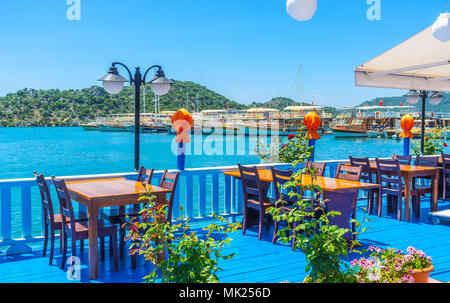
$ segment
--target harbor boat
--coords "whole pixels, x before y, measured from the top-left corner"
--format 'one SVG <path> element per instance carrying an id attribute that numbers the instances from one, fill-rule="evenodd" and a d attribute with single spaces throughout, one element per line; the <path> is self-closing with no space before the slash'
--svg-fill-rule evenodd
<path id="1" fill-rule="evenodd" d="M 143 122 L 141 123 L 142 131 L 145 132 L 166 132 L 167 130 L 167 129 L 163 124 L 152 122 Z"/>
<path id="2" fill-rule="evenodd" d="M 378 131 L 373 131 L 373 130 L 371 131 L 367 131 L 367 136 L 370 138 L 374 138 L 381 137 L 382 132 Z"/>
<path id="3" fill-rule="evenodd" d="M 365 125 L 361 119 L 351 119 L 349 123 L 346 119 L 340 119 L 342 120 L 338 120 L 336 124 L 332 127 L 331 128 L 335 137 L 338 138 L 345 138 L 362 137 L 366 137 L 368 136 Z"/>
<path id="4" fill-rule="evenodd" d="M 83 129 L 88 131 L 99 130 L 99 126 L 98 124 L 94 122 L 89 122 L 91 123 L 81 124 L 80 125 Z"/>
<path id="5" fill-rule="evenodd" d="M 125 125 L 120 124 L 116 124 L 110 123 L 112 124 L 107 123 L 109 124 L 99 124 L 99 130 L 103 131 L 118 132 L 124 132 L 129 131 Z"/>
<path id="6" fill-rule="evenodd" d="M 281 128 L 277 122 L 277 124 L 273 123 L 247 123 L 245 124 L 237 124 L 239 129 L 238 133 L 247 136 L 287 136 L 291 134 L 297 134 L 299 128 L 293 127 L 294 128 L 288 127 Z"/>
<path id="7" fill-rule="evenodd" d="M 202 134 L 205 135 L 209 135 L 213 134 L 218 135 L 231 135 L 238 134 L 239 130 L 239 127 L 233 124 L 220 123 L 216 124 L 211 124 L 207 123 L 202 126 Z"/>

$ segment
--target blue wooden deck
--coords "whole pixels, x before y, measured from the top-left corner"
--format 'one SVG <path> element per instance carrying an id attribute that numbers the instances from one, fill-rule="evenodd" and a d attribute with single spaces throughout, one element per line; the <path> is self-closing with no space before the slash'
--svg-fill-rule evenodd
<path id="1" fill-rule="evenodd" d="M 232 236 L 233 240 L 230 246 L 226 248 L 225 253 L 235 252 L 237 256 L 222 263 L 223 271 L 219 274 L 221 282 L 279 282 L 284 281 L 297 282 L 302 281 L 305 276 L 305 257 L 300 251 L 293 252 L 289 246 L 271 243 L 272 232 L 266 230 L 262 241 L 257 240 L 257 227 L 252 227 L 244 237 L 240 231 Z M 413 220 L 409 223 L 403 221 L 399 222 L 395 217 L 384 214 L 379 218 L 375 215 L 368 216 L 374 221 L 365 224 L 371 228 L 359 238 L 365 247 L 371 245 L 383 247 L 394 247 L 404 250 L 410 245 L 421 249 L 433 257 L 434 271 L 431 275 L 432 278 L 444 281 L 450 281 L 450 230 L 448 225 L 434 225 L 428 220 L 429 200 L 423 198 L 421 220 Z M 33 253 L 13 256 L 0 255 L 0 282 L 83 282 L 87 283 L 106 282 L 142 282 L 142 278 L 151 270 L 151 265 L 143 262 L 142 257 L 138 257 L 138 265 L 136 270 L 131 269 L 131 260 L 129 256 L 125 256 L 119 263 L 119 272 L 113 272 L 112 267 L 112 260 L 107 256 L 105 262 L 99 262 L 99 280 L 88 280 L 87 255 L 87 246 L 81 256 L 81 280 L 69 280 L 65 272 L 58 267 L 60 260 L 59 241 L 56 246 L 56 255 L 52 266 L 48 265 L 48 257 L 41 257 L 42 249 L 42 242 L 32 243 Z M 358 219 L 362 219 L 365 200 L 360 200 L 358 208 Z M 439 209 L 450 208 L 450 203 L 439 202 Z M 195 228 L 201 228 L 198 224 Z"/>

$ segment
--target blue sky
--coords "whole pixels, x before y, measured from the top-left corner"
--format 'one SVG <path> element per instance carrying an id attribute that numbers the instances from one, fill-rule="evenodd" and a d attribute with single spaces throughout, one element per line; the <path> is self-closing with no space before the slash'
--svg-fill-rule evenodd
<path id="1" fill-rule="evenodd" d="M 55 88 L 82 88 L 100 84 L 96 80 L 105 74 L 112 61 L 120 61 L 133 68 L 138 65 L 145 68 L 153 64 L 161 64 L 169 78 L 197 82 L 233 100 L 243 103 L 266 101 L 275 96 L 284 96 L 298 99 L 298 66 L 303 65 L 303 101 L 338 107 L 355 105 L 378 96 L 403 95 L 405 91 L 388 89 L 355 87 L 353 69 L 431 25 L 445 8 L 445 0 L 381 0 L 381 21 L 369 21 L 365 15 L 369 7 L 365 0 L 318 0 L 318 9 L 312 20 L 305 22 L 294 21 L 286 12 L 286 0 L 81 0 L 81 21 L 70 21 L 65 17 L 68 6 L 65 0 L 1 0 L 0 5 L 0 33 L 2 40 L 0 51 L 0 96 L 25 87 L 42 89 Z"/>

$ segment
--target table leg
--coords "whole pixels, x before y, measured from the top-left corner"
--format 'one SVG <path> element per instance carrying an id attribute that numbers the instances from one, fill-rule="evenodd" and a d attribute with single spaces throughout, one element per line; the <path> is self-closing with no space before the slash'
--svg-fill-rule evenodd
<path id="1" fill-rule="evenodd" d="M 430 201 L 430 207 L 431 211 L 436 211 L 437 209 L 438 194 L 439 178 L 439 170 L 436 170 L 436 172 L 434 176 L 432 178 L 432 182 L 433 190 L 432 195 Z"/>
<path id="2" fill-rule="evenodd" d="M 88 208 L 88 220 L 89 227 L 88 225 L 89 233 L 89 279 L 98 279 L 98 217 L 99 211 L 98 207 L 94 205 L 90 205 Z"/>
<path id="3" fill-rule="evenodd" d="M 166 201 L 166 194 L 164 193 L 160 194 L 158 194 L 156 199 L 158 204 L 167 202 Z M 157 255 L 157 259 L 156 262 L 158 263 L 166 259 L 166 254 L 165 249 L 163 252 Z M 157 245 L 164 244 L 160 239 L 157 239 L 156 244 Z"/>
<path id="4" fill-rule="evenodd" d="M 405 221 L 410 221 L 410 216 L 411 210 L 410 212 L 411 194 L 411 188 L 412 178 L 409 174 L 405 176 L 405 205 L 404 210 L 405 208 L 404 215 Z M 401 220 L 401 211 L 399 208 L 398 213 L 399 216 L 398 219 Z M 399 207 L 401 202 L 402 201 L 399 201 Z"/>
<path id="5" fill-rule="evenodd" d="M 382 186 L 380 186 L 378 190 L 378 191 L 377 200 L 376 198 L 378 205 L 378 217 L 381 217 L 382 205 Z"/>

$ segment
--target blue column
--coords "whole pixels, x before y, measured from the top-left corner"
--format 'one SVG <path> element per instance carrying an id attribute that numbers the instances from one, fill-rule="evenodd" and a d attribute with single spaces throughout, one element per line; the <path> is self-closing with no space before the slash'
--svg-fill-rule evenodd
<path id="1" fill-rule="evenodd" d="M 410 152 L 410 138 L 408 137 L 404 137 L 403 142 L 404 142 L 403 151 L 403 152 L 405 156 L 409 156 Z"/>
<path id="2" fill-rule="evenodd" d="M 310 139 L 309 142 L 308 146 L 311 147 L 312 145 L 313 149 L 311 154 L 311 158 L 310 161 L 313 162 L 314 162 L 315 145 L 315 143 L 316 140 L 315 139 Z"/>
<path id="3" fill-rule="evenodd" d="M 180 170 L 184 170 L 185 168 L 185 144 L 180 142 L 178 146 L 177 161 L 177 169 Z"/>

